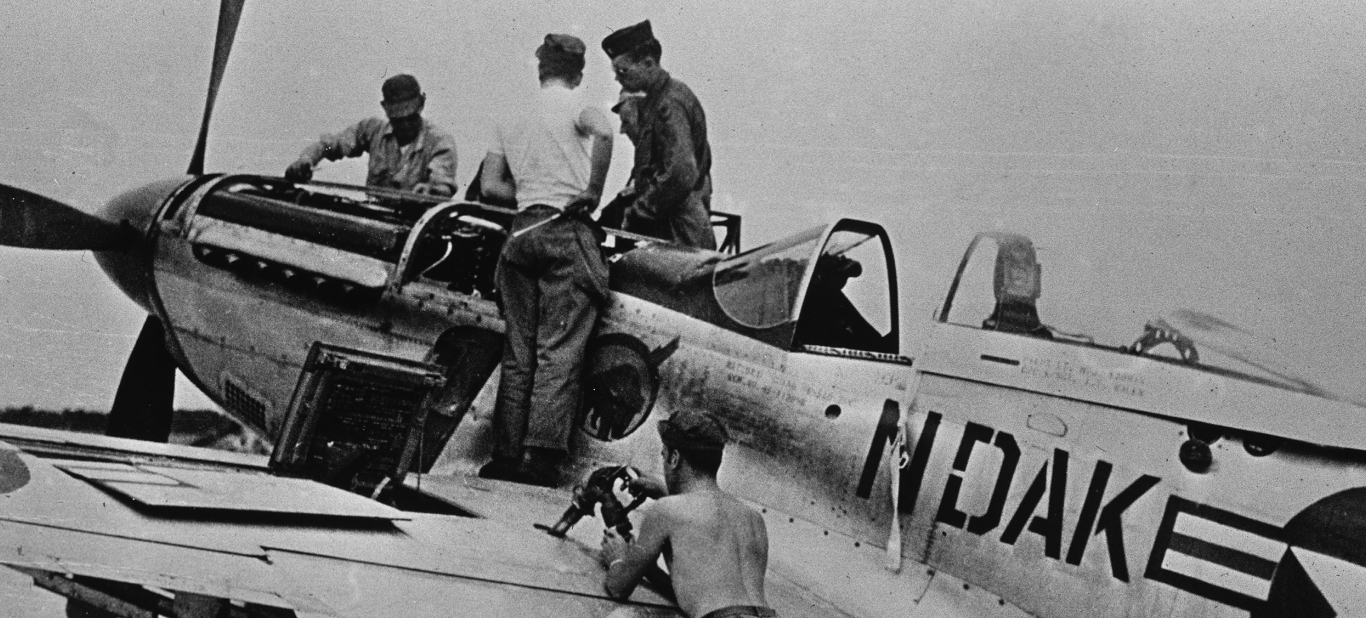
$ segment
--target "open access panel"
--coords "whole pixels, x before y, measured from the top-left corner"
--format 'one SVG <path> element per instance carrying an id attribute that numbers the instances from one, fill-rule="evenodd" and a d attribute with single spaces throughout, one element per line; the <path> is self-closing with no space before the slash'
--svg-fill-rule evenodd
<path id="1" fill-rule="evenodd" d="M 315 342 L 301 373 L 288 410 L 284 426 L 273 451 L 270 464 L 276 474 L 307 478 L 376 498 L 387 488 L 400 485 L 421 445 L 426 413 L 446 381 L 440 366 Z"/>

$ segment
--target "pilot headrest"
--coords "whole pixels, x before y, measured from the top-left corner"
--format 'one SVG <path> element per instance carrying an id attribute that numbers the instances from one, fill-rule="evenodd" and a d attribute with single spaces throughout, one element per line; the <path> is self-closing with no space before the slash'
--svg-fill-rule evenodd
<path id="1" fill-rule="evenodd" d="M 1001 244 L 997 253 L 994 277 L 994 290 L 997 300 L 1010 300 L 1035 301 L 1041 296 L 1041 265 L 1038 263 L 1034 246 L 1026 239 L 1012 239 Z"/>
<path id="2" fill-rule="evenodd" d="M 670 417 L 659 421 L 658 428 L 661 439 L 665 446 L 677 450 L 710 451 L 721 451 L 730 438 L 724 427 L 715 417 L 708 413 L 686 409 L 675 410 Z"/>

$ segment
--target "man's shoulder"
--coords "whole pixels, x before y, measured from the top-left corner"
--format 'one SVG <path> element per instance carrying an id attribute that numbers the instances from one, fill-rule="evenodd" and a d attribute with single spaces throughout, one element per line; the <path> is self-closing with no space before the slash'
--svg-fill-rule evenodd
<path id="1" fill-rule="evenodd" d="M 690 87 L 684 82 L 674 77 L 670 76 L 662 92 L 662 98 L 667 101 L 671 101 L 687 105 L 696 105 L 700 106 L 700 102 Z"/>
<path id="2" fill-rule="evenodd" d="M 654 510 L 661 515 L 670 515 L 677 514 L 681 509 L 685 509 L 696 500 L 688 494 L 677 494 L 675 495 L 668 495 L 657 499 L 654 504 Z"/>
<path id="3" fill-rule="evenodd" d="M 387 118 L 376 116 L 372 116 L 361 120 L 356 123 L 356 127 L 367 133 L 382 133 L 388 128 L 389 124 Z"/>
<path id="4" fill-rule="evenodd" d="M 429 138 L 438 143 L 450 142 L 454 142 L 454 138 L 452 134 L 444 129 L 440 124 L 434 123 L 429 120 L 424 119 L 424 128 Z"/>
<path id="5" fill-rule="evenodd" d="M 656 504 L 663 516 L 674 518 L 689 518 L 701 515 L 711 515 L 722 511 L 737 512 L 741 511 L 751 513 L 758 517 L 758 511 L 745 502 L 726 492 L 694 492 L 671 495 L 660 499 Z"/>
<path id="6" fill-rule="evenodd" d="M 705 123 L 705 113 L 702 105 L 691 89 L 684 83 L 674 78 L 670 77 L 668 82 L 658 91 L 657 98 L 652 106 L 657 117 L 664 118 L 676 115 L 683 118 L 687 118 L 689 122 L 698 122 Z"/>

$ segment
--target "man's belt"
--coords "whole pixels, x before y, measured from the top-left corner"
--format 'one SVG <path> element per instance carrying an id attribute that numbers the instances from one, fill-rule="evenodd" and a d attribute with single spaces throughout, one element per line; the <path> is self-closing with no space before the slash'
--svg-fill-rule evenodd
<path id="1" fill-rule="evenodd" d="M 542 213 L 546 214 L 546 218 L 512 233 L 511 238 L 517 238 L 522 236 L 555 220 L 562 218 L 565 214 L 563 210 L 544 204 L 533 204 L 521 210 L 518 214 L 537 213 Z"/>

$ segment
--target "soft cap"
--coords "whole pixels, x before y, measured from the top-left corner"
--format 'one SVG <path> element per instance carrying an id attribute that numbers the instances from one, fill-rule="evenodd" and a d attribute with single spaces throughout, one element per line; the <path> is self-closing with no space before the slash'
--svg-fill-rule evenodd
<path id="1" fill-rule="evenodd" d="M 603 39 L 602 48 L 610 58 L 615 58 L 620 55 L 631 51 L 640 46 L 655 40 L 649 19 L 636 24 L 625 27 L 613 32 Z"/>
<path id="2" fill-rule="evenodd" d="M 535 55 L 543 67 L 550 67 L 561 73 L 577 73 L 583 70 L 585 63 L 584 57 L 586 49 L 584 42 L 580 39 L 571 35 L 563 34 L 547 34 L 543 42 L 536 50 Z"/>
<path id="3" fill-rule="evenodd" d="M 728 434 L 724 427 L 715 417 L 708 413 L 682 409 L 674 412 L 670 417 L 659 421 L 658 428 L 662 443 L 672 449 L 681 450 L 722 451 L 729 439 Z"/>
<path id="4" fill-rule="evenodd" d="M 408 74 L 398 74 L 386 79 L 382 86 L 382 93 L 383 97 L 381 104 L 385 111 L 387 116 L 391 118 L 402 118 L 418 113 L 422 103 L 422 91 L 415 77 Z"/>

